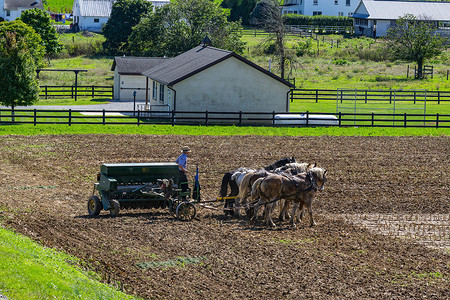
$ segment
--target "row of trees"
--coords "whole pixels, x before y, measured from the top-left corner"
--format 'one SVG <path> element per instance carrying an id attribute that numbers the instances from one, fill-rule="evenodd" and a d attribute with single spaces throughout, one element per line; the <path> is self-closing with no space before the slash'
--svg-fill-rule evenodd
<path id="1" fill-rule="evenodd" d="M 39 97 L 39 86 L 36 77 L 36 68 L 44 66 L 43 59 L 45 55 L 50 55 L 59 52 L 63 47 L 58 43 L 57 32 L 51 24 L 49 15 L 40 9 L 31 9 L 23 12 L 19 20 L 8 22 L 4 21 L 0 23 L 0 104 L 13 108 L 20 105 L 30 105 L 38 101 Z"/>
<path id="2" fill-rule="evenodd" d="M 111 16 L 103 29 L 106 40 L 103 45 L 105 51 L 109 54 L 129 54 L 145 56 L 175 56 L 200 44 L 203 38 L 207 35 L 211 40 L 213 46 L 241 53 L 245 44 L 241 41 L 240 22 L 231 22 L 227 20 L 227 14 L 217 3 L 206 0 L 176 0 L 162 7 L 154 9 L 151 3 L 145 0 L 118 0 L 113 5 Z"/>

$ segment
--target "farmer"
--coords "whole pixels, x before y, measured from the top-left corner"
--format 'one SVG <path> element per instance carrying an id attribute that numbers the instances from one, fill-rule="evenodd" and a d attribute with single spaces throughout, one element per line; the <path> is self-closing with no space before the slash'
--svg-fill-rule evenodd
<path id="1" fill-rule="evenodd" d="M 186 192 L 188 188 L 187 180 L 188 182 L 188 180 L 186 175 L 188 171 L 187 168 L 187 159 L 189 156 L 191 152 L 190 148 L 188 146 L 184 146 L 182 150 L 182 154 L 179 156 L 175 162 L 178 164 L 179 168 L 179 182 L 181 182 L 185 183 L 181 185 L 181 188 L 182 192 Z"/>

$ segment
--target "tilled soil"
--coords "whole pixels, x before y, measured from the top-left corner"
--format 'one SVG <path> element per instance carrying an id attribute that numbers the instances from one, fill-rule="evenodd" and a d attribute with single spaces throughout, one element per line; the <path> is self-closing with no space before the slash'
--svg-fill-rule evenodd
<path id="1" fill-rule="evenodd" d="M 304 298 L 327 299 L 362 298 L 444 298 L 450 295 L 450 250 L 429 248 L 411 239 L 386 235 L 358 226 L 358 222 L 350 222 L 343 216 L 373 214 L 407 214 L 448 215 L 450 208 L 449 186 L 450 142 L 449 137 L 265 137 L 253 136 L 213 137 L 117 135 L 93 135 L 73 136 L 0 136 L 0 190 L 3 196 L 0 200 L 0 217 L 3 223 L 47 246 L 61 249 L 82 259 L 85 267 L 98 271 L 105 281 L 146 299 L 242 299 L 297 299 Z M 245 220 L 226 217 L 219 211 L 199 209 L 197 218 L 190 222 L 177 221 L 165 209 L 124 210 L 114 219 L 105 211 L 98 217 L 88 217 L 86 205 L 101 164 L 123 162 L 161 162 L 174 161 L 185 144 L 193 149 L 189 164 L 192 176 L 197 164 L 200 170 L 203 200 L 213 199 L 217 196 L 223 174 L 240 166 L 257 168 L 270 164 L 283 157 L 294 156 L 298 161 L 313 162 L 326 169 L 328 182 L 313 204 L 317 226 L 291 230 L 287 222 L 279 223 L 276 230 L 267 229 L 261 222 L 250 228 Z M 450 226 L 448 219 L 442 226 Z M 178 259 L 178 264 L 168 264 Z"/>

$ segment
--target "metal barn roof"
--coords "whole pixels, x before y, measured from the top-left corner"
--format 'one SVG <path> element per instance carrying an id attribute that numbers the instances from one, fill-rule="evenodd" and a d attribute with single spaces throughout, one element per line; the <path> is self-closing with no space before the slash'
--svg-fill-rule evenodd
<path id="1" fill-rule="evenodd" d="M 167 85 L 167 86 L 171 86 L 183 80 L 208 68 L 231 57 L 233 57 L 243 62 L 288 86 L 292 86 L 292 84 L 272 73 L 249 61 L 241 56 L 234 53 L 234 52 L 213 47 L 200 45 L 177 56 L 143 73 L 142 74 L 152 79 Z"/>
<path id="2" fill-rule="evenodd" d="M 359 5 L 355 11 L 354 18 L 362 18 L 382 20 L 395 20 L 407 14 L 413 14 L 418 20 L 422 19 L 440 21 L 450 21 L 450 2 L 418 2 L 410 1 L 412 2 L 402 1 L 363 1 Z"/>
<path id="3" fill-rule="evenodd" d="M 129 56 L 127 57 L 115 57 L 111 70 L 113 71 L 117 68 L 118 73 L 124 75 L 142 75 L 142 73 L 150 69 L 159 65 L 168 60 L 168 58 L 152 57 L 135 57 Z"/>
<path id="4" fill-rule="evenodd" d="M 35 8 L 44 9 L 43 5 L 42 0 L 38 1 L 38 3 L 34 3 L 37 1 L 31 0 L 5 0 L 4 3 L 4 9 L 7 10 L 16 10 L 19 8 Z"/>
<path id="5" fill-rule="evenodd" d="M 109 0 L 82 0 L 84 1 L 79 1 L 80 5 L 80 12 L 81 16 L 90 17 L 110 17 L 113 1 Z"/>

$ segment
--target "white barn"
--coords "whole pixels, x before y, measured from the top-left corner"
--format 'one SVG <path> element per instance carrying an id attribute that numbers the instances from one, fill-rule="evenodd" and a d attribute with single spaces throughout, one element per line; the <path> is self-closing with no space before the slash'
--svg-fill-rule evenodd
<path id="1" fill-rule="evenodd" d="M 0 0 L 0 17 L 7 21 L 12 21 L 20 17 L 22 12 L 26 10 L 35 8 L 44 9 L 42 2 L 42 0 L 34 1 L 36 0 Z"/>
<path id="2" fill-rule="evenodd" d="M 96 32 L 101 32 L 102 28 L 107 22 L 110 17 L 113 4 L 116 0 L 74 0 L 73 7 L 73 26 L 75 26 L 80 30 L 84 31 L 84 30 Z M 159 7 L 164 5 L 170 3 L 170 0 L 151 0 L 154 7 Z"/>
<path id="3" fill-rule="evenodd" d="M 147 78 L 147 85 L 148 89 L 146 99 L 147 107 L 157 106 L 157 110 L 227 112 L 289 112 L 289 95 L 292 84 L 236 54 L 232 52 L 204 45 L 201 45 L 166 61 L 143 73 Z"/>
<path id="4" fill-rule="evenodd" d="M 406 15 L 407 14 L 411 14 L 415 16 L 417 20 L 423 20 L 439 22 L 450 22 L 450 2 L 410 1 L 384 1 L 362 0 L 356 9 L 353 15 L 354 21 L 354 32 L 360 35 L 364 35 L 372 37 L 380 37 L 385 36 L 390 27 L 394 25 L 397 19 Z"/>
<path id="5" fill-rule="evenodd" d="M 312 16 L 318 15 L 351 17 L 360 0 L 284 0 L 284 3 L 282 7 L 282 14 L 296 14 Z"/>
<path id="6" fill-rule="evenodd" d="M 136 91 L 136 101 L 145 101 L 146 97 L 146 76 L 142 75 L 142 73 L 162 63 L 168 59 L 166 58 L 140 57 L 122 56 L 124 57 L 115 57 L 111 70 L 114 71 L 114 83 L 113 98 L 117 100 L 126 101 L 134 100 L 133 92 Z"/>

